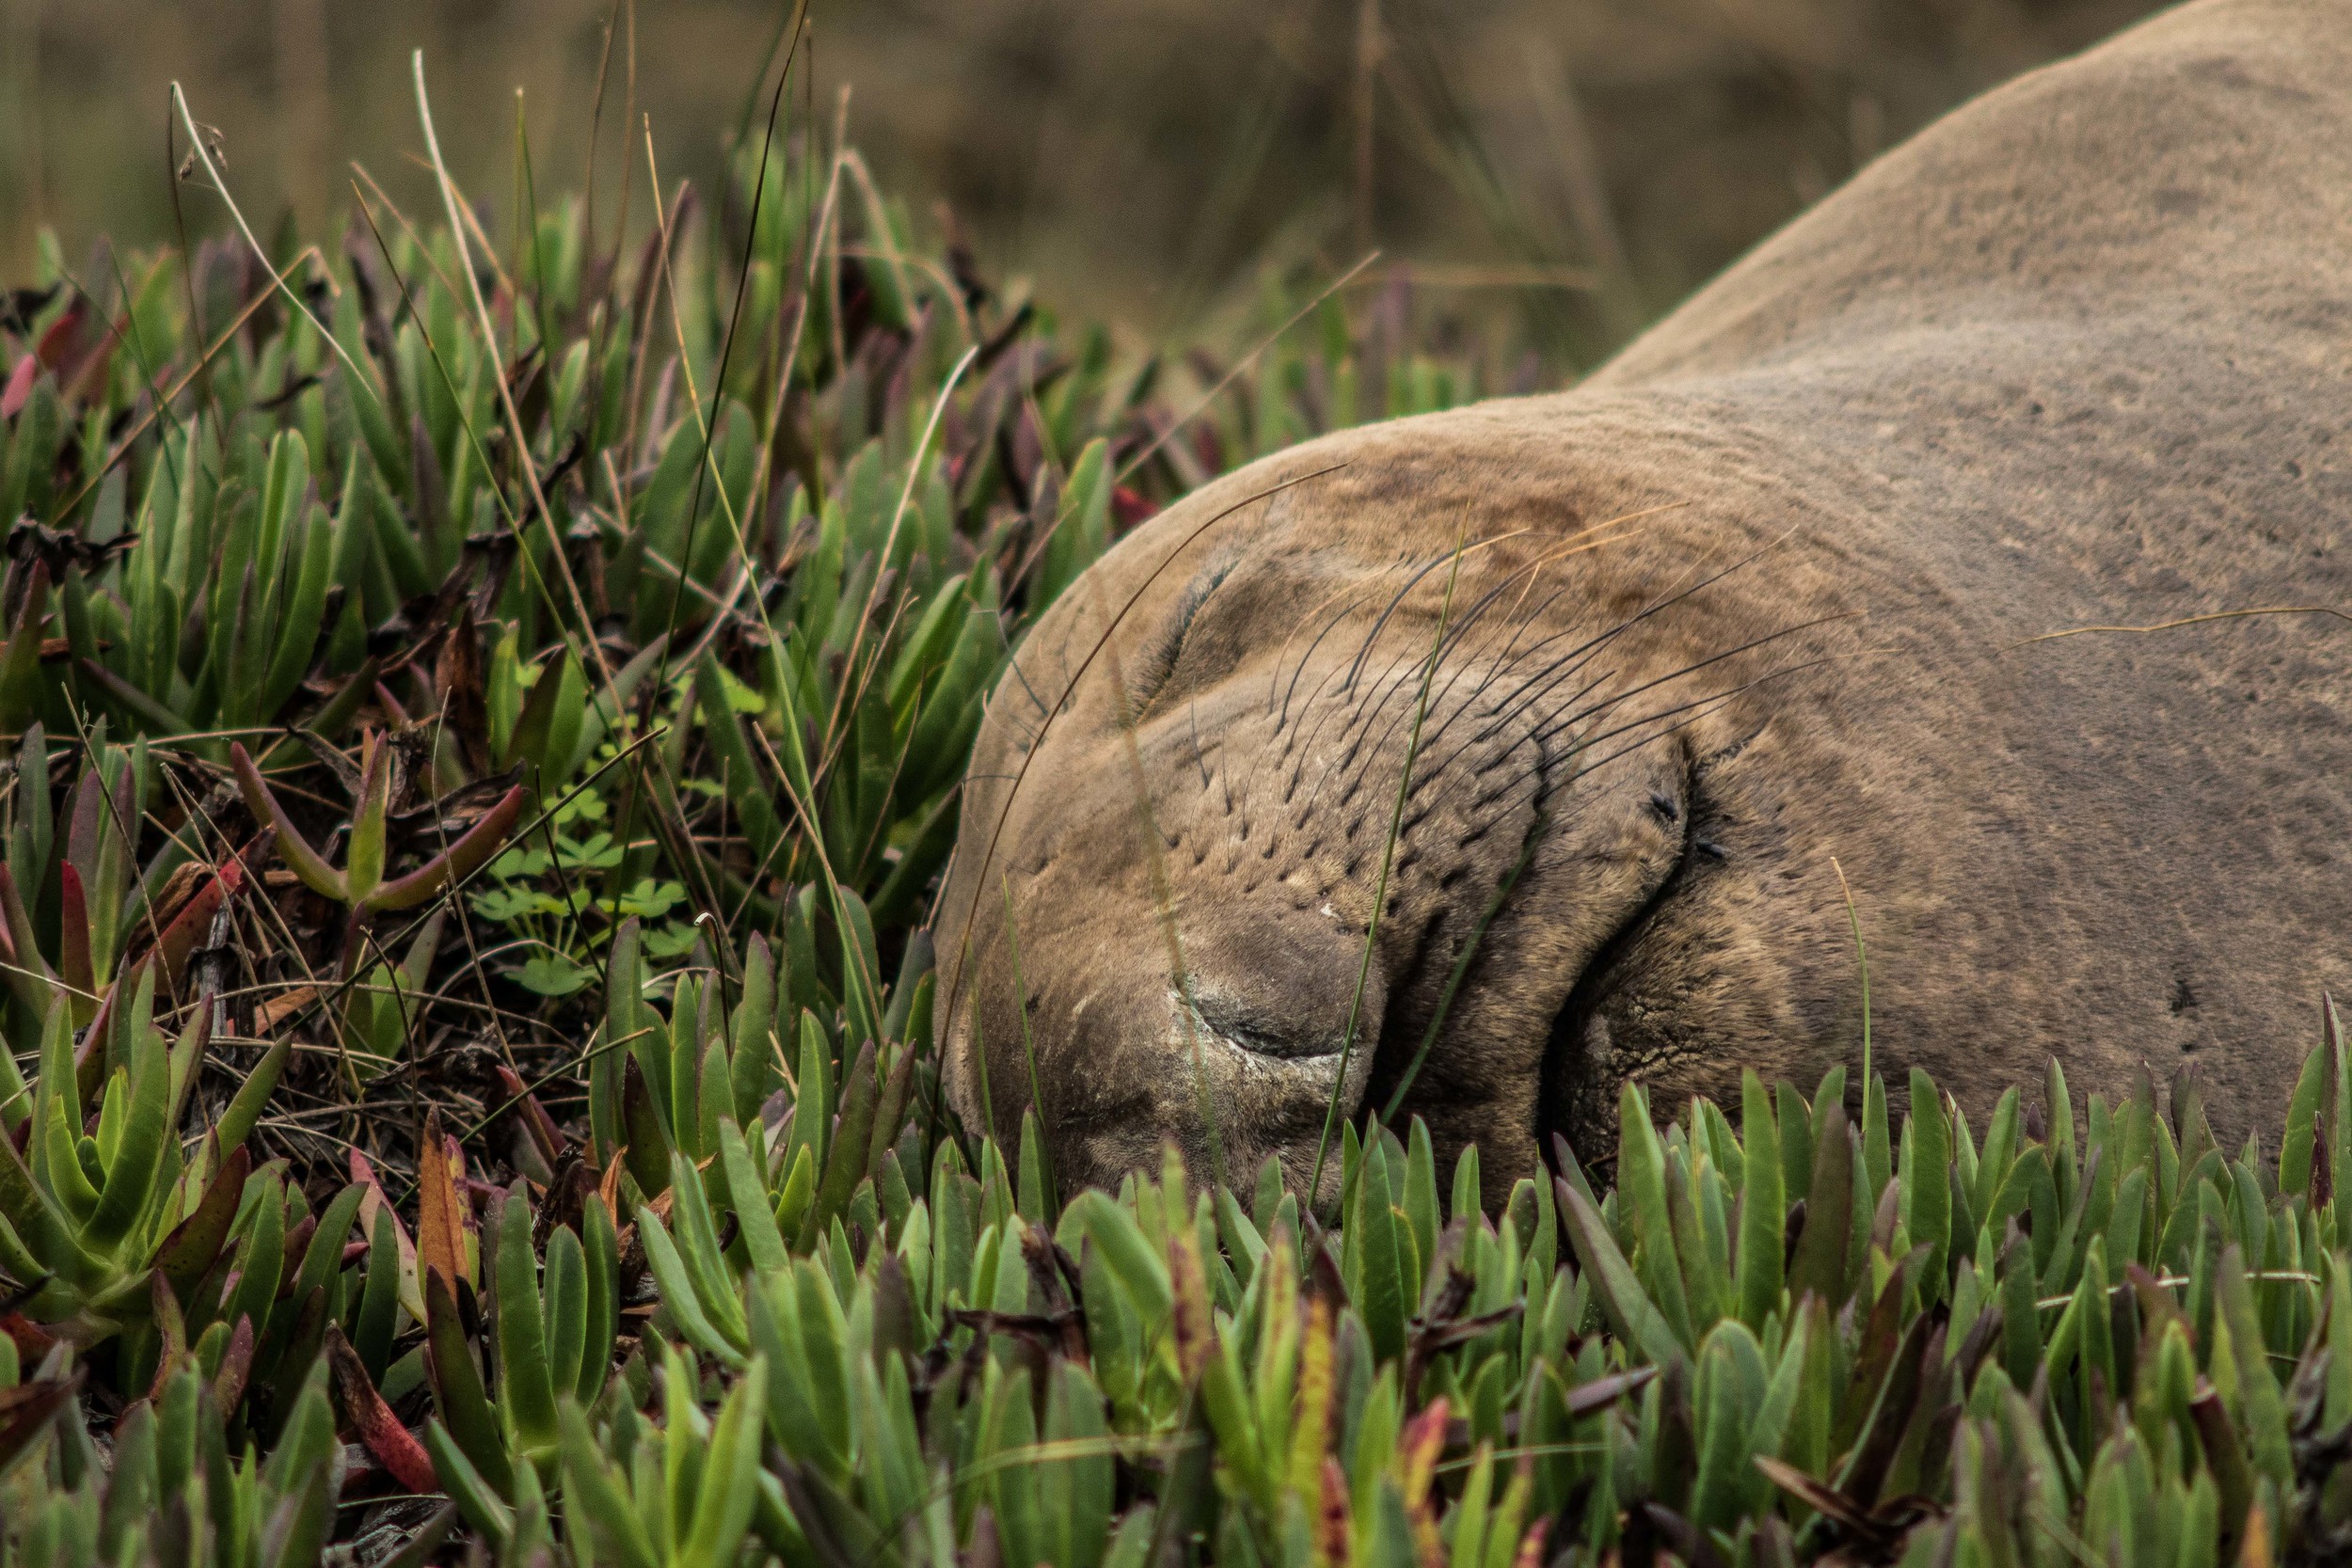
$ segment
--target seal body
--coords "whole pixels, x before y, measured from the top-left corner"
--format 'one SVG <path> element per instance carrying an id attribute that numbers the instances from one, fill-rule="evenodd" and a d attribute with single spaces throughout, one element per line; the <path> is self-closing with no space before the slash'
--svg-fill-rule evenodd
<path id="1" fill-rule="evenodd" d="M 1892 1082 L 1915 1064 L 1977 1117 L 2056 1055 L 2078 1095 L 2198 1063 L 2225 1136 L 2275 1117 L 2310 1043 L 2322 991 L 2352 984 L 2352 623 L 2304 607 L 2352 609 L 2352 6 L 2302 0 L 2201 0 L 1985 96 L 1876 162 L 1572 391 L 1359 429 L 1305 445 L 1218 481 L 1120 542 L 1043 616 L 990 705 L 936 920 L 946 1084 L 966 1122 L 1009 1132 L 1034 1107 L 1065 1181 L 1114 1180 L 1168 1138 L 1242 1180 L 1270 1153 L 1295 1187 L 1334 1190 L 1334 1117 L 1425 1117 L 1442 1154 L 1475 1141 L 1490 1198 L 1536 1167 L 1550 1132 L 1605 1147 L 1620 1082 L 1642 1079 L 1662 1112 L 1687 1093 L 1736 1098 L 1743 1069 L 1804 1083 L 1859 1053 L 1866 1013 L 1848 903 L 1867 942 L 1873 1048 Z"/>

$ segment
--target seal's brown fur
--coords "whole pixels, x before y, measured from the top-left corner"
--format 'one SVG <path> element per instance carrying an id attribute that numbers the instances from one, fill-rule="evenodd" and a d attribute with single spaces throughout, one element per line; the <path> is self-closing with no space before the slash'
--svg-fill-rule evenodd
<path id="1" fill-rule="evenodd" d="M 1886 155 L 1571 392 L 1373 427 L 1316 441 L 1216 483 L 1120 544 L 1042 619 L 992 704 L 938 919 L 948 1089 L 967 1120 L 1009 1130 L 1035 1098 L 1066 1180 L 1113 1178 L 1169 1135 L 1242 1176 L 1271 1151 L 1305 1184 L 1335 1083 L 1350 1114 L 1383 1109 L 1434 1038 L 1404 1098 L 1447 1149 L 1476 1140 L 1491 1195 L 1534 1167 L 1549 1129 L 1604 1138 L 1618 1081 L 1636 1075 L 1659 1096 L 1735 1095 L 1742 1068 L 1804 1081 L 1857 1052 L 1863 1009 L 1836 856 L 1867 938 L 1879 1061 L 1924 1067 L 1976 1113 L 2057 1053 L 2079 1093 L 2201 1062 L 2217 1122 L 2242 1130 L 2283 1104 L 2323 988 L 2352 981 L 2352 625 L 2311 613 L 2025 642 L 2042 633 L 2273 606 L 2351 606 L 2352 6 L 2306 0 L 2202 0 L 1989 95 Z M 1398 849 L 1383 853 L 1410 757 Z"/>

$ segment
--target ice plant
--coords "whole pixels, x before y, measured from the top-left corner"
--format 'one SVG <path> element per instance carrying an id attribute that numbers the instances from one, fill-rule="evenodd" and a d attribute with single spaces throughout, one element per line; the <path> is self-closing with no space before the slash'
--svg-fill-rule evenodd
<path id="1" fill-rule="evenodd" d="M 2274 1138 L 2221 1148 L 2193 1074 L 2079 1100 L 2056 1070 L 1979 1115 L 1915 1075 L 1895 1117 L 1885 1083 L 1747 1084 L 1737 1106 L 1665 1103 L 1629 1085 L 1607 1182 L 1565 1148 L 1486 1213 L 1475 1148 L 1444 1162 L 1418 1124 L 1336 1127 L 1337 1213 L 1305 1214 L 1272 1166 L 1228 1191 L 1168 1159 L 1113 1192 L 1061 1193 L 1034 1121 L 1011 1146 L 963 1138 L 939 1095 L 925 904 L 951 847 L 966 744 L 1010 646 L 1121 530 L 1229 465 L 1342 422 L 1434 409 L 1484 390 L 1473 364 L 1422 352 L 1445 325 L 1396 288 L 1371 312 L 1279 278 L 1262 336 L 1212 361 L 1120 357 L 1108 336 L 994 297 L 840 150 L 749 140 L 706 229 L 667 187 L 656 244 L 619 249 L 569 201 L 456 234 L 406 221 L 373 193 L 338 254 L 237 246 L 37 277 L 0 317 L 0 729 L 15 738 L 0 815 L 0 1561 L 276 1567 L 480 1559 L 504 1567 L 1072 1568 L 1584 1568 L 1616 1564 L 2325 1561 L 2352 1537 L 2352 1066 L 2331 1012 Z M 501 898 L 448 896 L 496 855 Z M 560 953 L 563 987 L 517 981 Z M 1026 724 L 1053 694 L 1001 697 Z"/>

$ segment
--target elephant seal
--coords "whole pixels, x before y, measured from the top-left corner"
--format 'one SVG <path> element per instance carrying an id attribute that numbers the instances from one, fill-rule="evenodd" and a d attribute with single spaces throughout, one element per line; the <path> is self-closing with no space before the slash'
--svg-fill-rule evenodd
<path id="1" fill-rule="evenodd" d="M 1915 1064 L 1977 1117 L 2057 1055 L 2078 1094 L 2201 1063 L 2212 1118 L 2226 1137 L 2281 1115 L 2324 988 L 2352 980 L 2352 626 L 2329 608 L 2352 606 L 2352 7 L 2333 0 L 2201 0 L 1989 93 L 1877 161 L 1573 389 L 1344 432 L 1216 481 L 1120 542 L 1041 618 L 989 706 L 936 918 L 945 1084 L 967 1125 L 1010 1132 L 1034 1108 L 1065 1183 L 1113 1181 L 1168 1140 L 1243 1181 L 1271 1153 L 1294 1189 L 1336 1194 L 1329 1115 L 1424 1117 L 1441 1156 L 1475 1141 L 1490 1202 L 1564 1130 L 1587 1152 L 1610 1145 L 1618 1084 L 1642 1079 L 1663 1115 L 1686 1093 L 1736 1098 L 1742 1069 L 1800 1082 L 1858 1054 L 1866 1012 L 1844 880 L 1867 946 L 1876 1060 L 1895 1084 Z"/>

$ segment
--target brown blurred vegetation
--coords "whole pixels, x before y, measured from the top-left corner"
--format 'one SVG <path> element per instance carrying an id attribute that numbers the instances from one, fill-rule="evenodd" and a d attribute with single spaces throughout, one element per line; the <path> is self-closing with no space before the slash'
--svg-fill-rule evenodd
<path id="1" fill-rule="evenodd" d="M 2149 8 L 2141 0 L 816 0 L 812 72 L 794 86 L 793 121 L 831 125 L 847 83 L 850 132 L 884 182 L 930 222 L 949 212 L 991 272 L 1031 276 L 1044 297 L 1155 334 L 1198 329 L 1269 262 L 1339 271 L 1372 243 L 1424 278 L 1510 309 L 1559 362 L 1587 363 L 1891 143 L 1960 101 L 2023 69 L 2090 43 Z M 0 271 L 23 277 L 43 223 L 79 258 L 100 232 L 145 245 L 172 235 L 166 83 L 182 80 L 199 119 L 220 130 L 231 185 L 258 224 L 274 221 L 290 199 L 313 233 L 358 160 L 402 200 L 426 198 L 406 55 L 424 48 L 440 136 L 461 182 L 501 220 L 515 209 L 517 91 L 541 200 L 584 179 L 612 0 L 0 0 Z M 714 176 L 787 8 L 748 0 L 640 0 L 634 18 L 634 107 L 650 121 L 665 181 Z M 645 216 L 644 132 L 625 138 L 627 22 L 613 49 L 598 154 L 599 199 L 612 200 L 626 153 Z M 187 223 L 210 230 L 224 217 L 191 193 Z"/>

